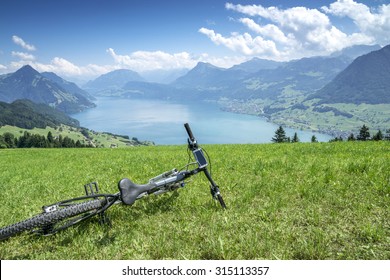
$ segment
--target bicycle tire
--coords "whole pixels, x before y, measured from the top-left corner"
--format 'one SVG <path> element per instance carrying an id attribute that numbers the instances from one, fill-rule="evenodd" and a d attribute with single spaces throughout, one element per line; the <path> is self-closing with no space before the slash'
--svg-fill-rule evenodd
<path id="1" fill-rule="evenodd" d="M 101 208 L 105 205 L 105 200 L 99 200 L 95 199 L 90 201 L 79 203 L 65 207 L 55 211 L 46 213 L 42 213 L 34 216 L 30 218 L 8 226 L 4 227 L 0 229 L 0 241 L 7 239 L 12 236 L 16 235 L 25 231 L 31 230 L 38 227 L 44 227 L 58 222 L 62 220 L 94 210 Z"/>
<path id="2" fill-rule="evenodd" d="M 219 194 L 218 193 L 217 198 L 219 202 L 222 207 L 222 208 L 226 209 L 226 205 L 223 199 L 221 194 Z"/>

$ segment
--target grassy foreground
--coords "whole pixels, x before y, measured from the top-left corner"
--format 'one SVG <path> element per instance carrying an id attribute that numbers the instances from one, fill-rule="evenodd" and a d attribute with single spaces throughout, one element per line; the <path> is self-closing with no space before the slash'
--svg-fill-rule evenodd
<path id="1" fill-rule="evenodd" d="M 114 206 L 108 212 L 112 222 L 112 228 L 102 227 L 94 220 L 51 236 L 45 237 L 23 234 L 0 243 L 0 259 L 390 259 L 390 142 L 338 142 L 332 143 L 264 144 L 258 145 L 211 145 L 206 147 L 212 161 L 213 176 L 221 188 L 228 210 L 224 211 L 211 198 L 205 178 L 201 175 L 176 193 L 148 197 L 135 203 L 132 207 Z M 186 146 L 157 146 L 120 149 L 28 149 L 0 150 L 0 227 L 22 220 L 40 212 L 40 206 L 83 194 L 83 184 L 98 180 L 101 191 L 112 193 L 117 191 L 117 180 L 127 176 L 138 183 L 143 183 L 153 176 L 175 167 L 179 168 L 187 162 Z"/>

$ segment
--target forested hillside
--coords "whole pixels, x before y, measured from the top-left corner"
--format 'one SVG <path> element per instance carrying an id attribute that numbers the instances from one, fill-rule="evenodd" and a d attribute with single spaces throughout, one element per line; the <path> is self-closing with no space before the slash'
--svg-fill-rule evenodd
<path id="1" fill-rule="evenodd" d="M 354 61 L 331 82 L 316 93 L 310 96 L 308 99 L 321 99 L 317 104 L 329 103 L 327 104 L 338 103 L 360 104 L 364 103 L 369 104 L 390 104 L 390 45 L 381 49 L 359 57 Z"/>
<path id="2" fill-rule="evenodd" d="M 26 100 L 16 100 L 10 104 L 0 101 L 0 127 L 5 125 L 16 126 L 21 128 L 25 128 L 30 129 L 35 127 L 38 128 L 44 128 L 48 126 L 53 127 L 63 124 L 70 126 L 77 127 L 79 126 L 79 122 L 65 114 L 49 106 L 42 104 L 35 104 L 34 102 L 24 99 Z"/>

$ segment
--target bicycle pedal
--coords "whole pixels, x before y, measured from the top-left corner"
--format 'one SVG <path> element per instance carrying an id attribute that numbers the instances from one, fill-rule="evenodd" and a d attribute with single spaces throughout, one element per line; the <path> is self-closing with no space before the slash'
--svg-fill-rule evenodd
<path id="1" fill-rule="evenodd" d="M 111 227 L 112 224 L 110 219 L 106 213 L 107 212 L 101 212 L 103 213 L 99 213 L 98 218 L 99 224 L 103 226 L 103 225 L 107 225 L 107 226 Z"/>
<path id="2" fill-rule="evenodd" d="M 34 230 L 31 231 L 31 233 L 38 235 L 44 236 L 48 236 L 53 234 L 55 232 L 54 229 L 54 224 L 49 224 L 44 226 L 43 226 L 38 229 Z"/>
<path id="3" fill-rule="evenodd" d="M 99 194 L 99 192 L 98 183 L 96 182 L 90 182 L 92 183 L 85 184 L 84 187 L 86 195 L 87 196 L 93 196 L 97 194 Z"/>

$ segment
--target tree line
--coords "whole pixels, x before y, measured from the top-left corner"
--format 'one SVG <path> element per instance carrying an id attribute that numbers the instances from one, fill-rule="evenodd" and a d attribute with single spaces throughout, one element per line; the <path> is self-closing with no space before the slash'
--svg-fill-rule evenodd
<path id="1" fill-rule="evenodd" d="M 64 136 L 60 135 L 58 137 L 54 137 L 50 130 L 46 137 L 42 135 L 29 133 L 30 132 L 25 131 L 23 135 L 19 137 L 15 137 L 12 133 L 8 132 L 0 135 L 0 148 L 73 148 L 94 147 L 90 144 L 84 144 L 79 140 L 75 141 L 67 136 L 63 137 Z"/>
<path id="2" fill-rule="evenodd" d="M 352 133 L 348 136 L 347 141 L 377 141 L 386 140 L 390 141 L 390 129 L 387 129 L 385 133 L 380 130 L 376 133 L 371 136 L 369 129 L 365 124 L 359 130 L 359 132 L 356 136 Z M 285 131 L 281 125 L 275 132 L 275 134 L 272 138 L 272 142 L 277 143 L 291 143 L 300 142 L 300 141 L 296 132 L 293 137 L 287 137 Z M 345 140 L 341 137 L 336 137 L 330 140 L 330 142 L 341 141 Z M 318 142 L 316 137 L 314 134 L 311 139 L 311 142 Z"/>

